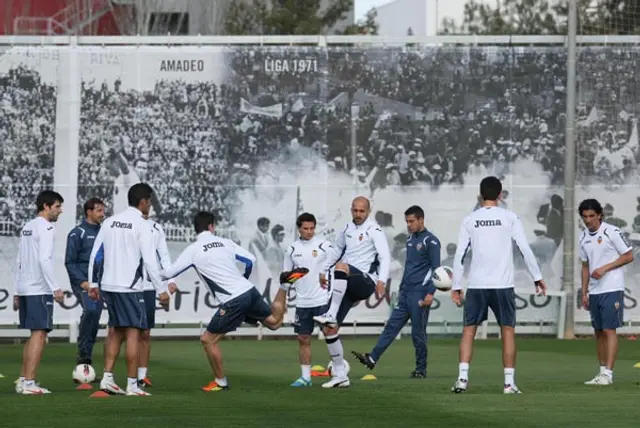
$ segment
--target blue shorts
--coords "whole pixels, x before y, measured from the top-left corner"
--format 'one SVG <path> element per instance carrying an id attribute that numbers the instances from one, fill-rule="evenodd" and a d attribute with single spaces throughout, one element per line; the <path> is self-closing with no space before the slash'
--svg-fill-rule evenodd
<path id="1" fill-rule="evenodd" d="M 43 330 L 47 332 L 53 331 L 53 314 L 54 302 L 53 295 L 31 295 L 27 296 L 19 296 L 19 328 L 31 330 Z"/>
<path id="2" fill-rule="evenodd" d="M 148 329 L 156 328 L 155 327 L 156 300 L 156 290 L 145 290 L 143 293 L 143 297 L 145 305 Z"/>
<path id="3" fill-rule="evenodd" d="M 514 288 L 494 289 L 479 289 L 469 288 L 466 293 L 464 304 L 464 326 L 476 326 L 480 325 L 487 320 L 489 307 L 491 309 L 499 326 L 515 327 L 516 319 L 516 313 L 515 292 Z"/>
<path id="4" fill-rule="evenodd" d="M 328 309 L 328 305 L 327 304 L 321 306 L 305 308 L 297 307 L 295 311 L 294 332 L 299 335 L 311 335 L 315 326 L 315 323 L 313 319 L 314 316 L 322 315 L 326 313 Z"/>
<path id="5" fill-rule="evenodd" d="M 341 325 L 352 307 L 356 305 L 357 303 L 370 297 L 375 291 L 376 284 L 372 278 L 355 267 L 349 264 L 349 274 L 347 280 L 347 288 L 340 307 L 337 314 L 337 321 L 339 325 Z"/>
<path id="6" fill-rule="evenodd" d="M 615 291 L 606 293 L 589 295 L 589 309 L 592 325 L 595 330 L 599 331 L 607 329 L 616 329 L 623 326 L 624 318 L 624 291 Z"/>
<path id="7" fill-rule="evenodd" d="M 271 315 L 271 308 L 264 300 L 259 291 L 254 286 L 252 289 L 220 305 L 218 309 L 212 318 L 206 330 L 214 334 L 223 334 L 234 331 L 244 322 L 247 317 L 258 321 L 262 321 Z"/>
<path id="8" fill-rule="evenodd" d="M 115 328 L 135 328 L 143 330 L 148 329 L 146 309 L 143 292 L 114 292 L 102 291 L 102 295 L 107 307 L 109 317 L 108 326 Z"/>

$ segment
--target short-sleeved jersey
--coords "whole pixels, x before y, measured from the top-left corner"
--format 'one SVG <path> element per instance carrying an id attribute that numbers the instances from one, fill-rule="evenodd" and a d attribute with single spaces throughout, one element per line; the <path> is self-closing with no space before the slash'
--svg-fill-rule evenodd
<path id="1" fill-rule="evenodd" d="M 143 277 L 145 270 L 158 293 L 166 292 L 167 287 L 160 279 L 160 270 L 156 254 L 151 227 L 137 208 L 129 207 L 124 211 L 106 219 L 103 223 L 94 243 L 90 258 L 88 278 L 93 279 L 93 271 L 95 267 L 95 261 L 99 251 L 103 251 L 103 272 L 100 285 L 103 291 L 126 293 L 143 291 Z M 90 283 L 92 288 L 98 287 L 98 283 Z"/>
<path id="2" fill-rule="evenodd" d="M 153 239 L 155 252 L 160 268 L 168 267 L 172 263 L 166 240 L 166 236 L 164 231 L 160 224 L 151 219 L 146 219 L 151 228 Z M 154 291 L 155 289 L 149 277 L 148 273 L 145 272 L 143 279 L 143 289 L 146 291 Z M 168 282 L 174 282 L 171 278 Z"/>
<path id="3" fill-rule="evenodd" d="M 51 295 L 54 291 L 59 289 L 55 281 L 54 262 L 54 247 L 55 225 L 39 215 L 26 224 L 21 230 L 19 247 L 15 275 L 16 294 L 20 296 L 39 295 Z"/>
<path id="4" fill-rule="evenodd" d="M 602 222 L 598 230 L 592 233 L 587 229 L 583 230 L 580 239 L 580 255 L 581 261 L 589 264 L 589 273 L 593 273 L 596 269 L 614 261 L 624 254 L 632 250 L 631 245 L 624 236 L 619 228 L 605 222 Z M 624 267 L 619 267 L 608 272 L 599 279 L 589 278 L 589 294 L 599 294 L 617 291 L 624 291 L 625 287 L 624 276 Z"/>
<path id="5" fill-rule="evenodd" d="M 369 218 L 359 225 L 349 222 L 338 235 L 331 251 L 326 260 L 322 270 L 326 271 L 341 260 L 345 263 L 354 266 L 362 272 L 369 275 L 374 281 L 380 280 L 386 283 L 389 278 L 391 259 L 388 242 L 384 233 L 375 220 Z"/>
<path id="6" fill-rule="evenodd" d="M 239 296 L 255 287 L 248 279 L 256 259 L 253 255 L 230 240 L 217 236 L 210 232 L 206 231 L 198 234 L 196 241 L 188 246 L 171 266 L 164 268 L 161 274 L 163 280 L 168 280 L 176 277 L 192 267 L 207 286 L 218 302 L 222 304 Z M 238 268 L 237 262 L 242 262 L 246 266 L 244 276 Z"/>
<path id="7" fill-rule="evenodd" d="M 491 289 L 514 287 L 514 271 L 513 248 L 512 241 L 516 243 L 523 256 L 528 271 L 534 281 L 542 280 L 542 276 L 534 255 L 528 243 L 523 226 L 516 214 L 509 210 L 499 207 L 490 206 L 479 208 L 467 216 L 463 221 L 461 226 L 457 248 L 454 258 L 453 275 L 453 290 L 462 290 L 461 282 L 464 270 L 464 258 L 468 250 L 472 251 L 473 255 L 469 269 L 468 288 Z"/>
<path id="8" fill-rule="evenodd" d="M 295 283 L 296 297 L 296 307 L 307 308 L 317 307 L 325 305 L 329 299 L 329 291 L 321 287 L 319 281 L 319 275 L 324 272 L 322 269 L 328 251 L 332 250 L 332 246 L 329 242 L 318 236 L 315 236 L 309 240 L 298 239 L 286 249 L 283 265 L 283 271 L 289 271 L 295 268 L 304 267 L 309 269 L 309 273 Z"/>

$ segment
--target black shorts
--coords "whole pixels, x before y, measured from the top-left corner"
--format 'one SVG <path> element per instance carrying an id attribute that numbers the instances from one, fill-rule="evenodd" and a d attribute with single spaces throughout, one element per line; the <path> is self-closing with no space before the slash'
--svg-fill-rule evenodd
<path id="1" fill-rule="evenodd" d="M 469 288 L 466 292 L 464 304 L 464 326 L 478 326 L 488 319 L 488 310 L 491 309 L 499 326 L 515 327 L 516 319 L 516 312 L 515 293 L 514 288 L 490 289 L 479 289 Z"/>
<path id="2" fill-rule="evenodd" d="M 109 316 L 108 326 L 116 328 L 135 328 L 143 330 L 148 329 L 147 318 L 147 314 L 144 297 L 142 292 L 114 292 L 102 291 L 103 298 L 106 304 Z"/>
<path id="3" fill-rule="evenodd" d="M 219 334 L 223 334 L 234 331 L 244 322 L 247 317 L 260 321 L 262 321 L 271 315 L 271 307 L 264 301 L 263 297 L 254 286 L 250 290 L 226 302 L 221 304 L 216 312 L 213 316 L 207 328 L 210 333 Z"/>
<path id="4" fill-rule="evenodd" d="M 351 308 L 359 302 L 368 298 L 375 292 L 376 283 L 371 277 L 352 265 L 348 265 L 349 269 L 349 274 L 347 280 L 347 288 L 340 307 L 337 314 L 337 320 L 338 324 L 342 324 L 349 312 Z"/>
<path id="5" fill-rule="evenodd" d="M 313 319 L 314 316 L 322 315 L 326 313 L 328 309 L 328 305 L 322 305 L 322 306 L 303 308 L 297 307 L 295 311 L 294 328 L 294 332 L 299 335 L 311 335 L 313 331 L 315 326 L 315 322 Z"/>

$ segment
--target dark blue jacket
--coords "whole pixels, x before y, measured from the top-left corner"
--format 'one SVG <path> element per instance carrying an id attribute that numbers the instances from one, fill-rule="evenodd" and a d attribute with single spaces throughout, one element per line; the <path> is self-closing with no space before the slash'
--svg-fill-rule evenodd
<path id="1" fill-rule="evenodd" d="M 441 248 L 440 241 L 432 233 L 425 229 L 420 232 L 412 234 L 408 237 L 406 245 L 406 259 L 403 277 L 401 282 L 400 289 L 406 291 L 425 289 L 428 294 L 434 294 L 436 289 L 432 281 L 432 275 L 435 269 L 440 266 L 441 260 Z"/>
<path id="2" fill-rule="evenodd" d="M 65 265 L 70 281 L 72 287 L 79 287 L 83 281 L 87 281 L 89 261 L 95 239 L 100 229 L 100 225 L 89 224 L 85 219 L 81 224 L 72 229 L 68 235 L 66 248 Z M 100 268 L 95 269 L 94 280 L 95 282 L 99 274 Z M 96 262 L 101 265 L 100 254 L 96 258 Z"/>

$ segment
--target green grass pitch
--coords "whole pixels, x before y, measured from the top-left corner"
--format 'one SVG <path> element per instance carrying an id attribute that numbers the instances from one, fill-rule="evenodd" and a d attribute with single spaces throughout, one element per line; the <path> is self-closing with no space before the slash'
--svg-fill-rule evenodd
<path id="1" fill-rule="evenodd" d="M 350 358 L 352 388 L 325 390 L 319 385 L 325 378 L 314 378 L 313 388 L 295 389 L 288 386 L 299 374 L 296 341 L 229 340 L 222 343 L 231 388 L 228 392 L 205 393 L 200 390 L 212 377 L 198 340 L 156 341 L 153 345 L 150 373 L 154 384 L 151 397 L 123 397 L 89 398 L 90 392 L 76 390 L 71 378 L 76 348 L 69 344 L 53 343 L 46 349 L 38 380 L 54 393 L 46 396 L 18 396 L 13 390 L 20 363 L 21 345 L 0 344 L 0 372 L 6 376 L 0 380 L 0 427 L 42 428 L 100 426 L 153 427 L 317 427 L 397 427 L 416 426 L 470 428 L 515 428 L 538 427 L 587 428 L 640 427 L 640 370 L 632 367 L 640 358 L 640 348 L 636 342 L 621 339 L 621 349 L 615 373 L 615 385 L 608 387 L 584 386 L 583 382 L 597 374 L 593 340 L 563 341 L 548 339 L 518 339 L 519 350 L 516 380 L 524 394 L 503 396 L 500 345 L 498 340 L 478 341 L 470 373 L 470 391 L 456 396 L 449 392 L 457 374 L 457 340 L 432 338 L 429 345 L 428 379 L 411 379 L 407 377 L 413 369 L 413 350 L 410 339 L 406 338 L 392 344 L 376 369 L 377 381 L 361 381 L 361 377 L 370 372 Z M 345 336 L 343 341 L 348 357 L 351 350 L 369 351 L 376 338 L 352 338 Z M 324 343 L 316 340 L 313 344 L 314 364 L 326 365 L 329 359 Z M 126 381 L 122 356 L 116 371 L 116 378 L 123 387 Z M 101 375 L 102 347 L 96 346 L 95 367 Z"/>

